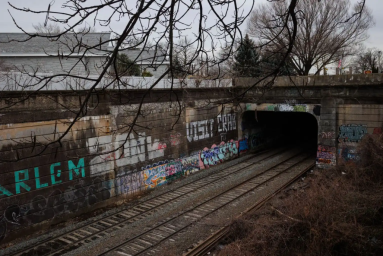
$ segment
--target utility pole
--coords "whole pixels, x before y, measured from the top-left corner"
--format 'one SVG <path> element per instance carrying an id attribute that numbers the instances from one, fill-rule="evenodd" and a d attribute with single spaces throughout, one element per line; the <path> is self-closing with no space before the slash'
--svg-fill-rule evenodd
<path id="1" fill-rule="evenodd" d="M 381 61 L 380 63 L 381 59 L 382 51 L 378 51 L 378 73 L 381 73 L 381 69 L 380 67 Z"/>

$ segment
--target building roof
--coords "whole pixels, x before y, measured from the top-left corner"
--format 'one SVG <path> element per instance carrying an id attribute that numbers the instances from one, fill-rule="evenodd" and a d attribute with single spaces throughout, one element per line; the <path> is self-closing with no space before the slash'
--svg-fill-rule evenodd
<path id="1" fill-rule="evenodd" d="M 163 63 L 168 63 L 168 61 L 166 61 L 166 54 L 162 53 L 159 50 L 156 55 L 154 50 L 153 50 L 131 49 L 126 49 L 119 52 L 121 54 L 126 54 L 130 60 L 134 60 L 137 58 L 136 64 L 145 63 L 151 63 L 154 58 L 154 63 L 160 63 L 165 62 Z M 140 55 L 140 56 L 137 55 L 141 54 Z"/>
<path id="2" fill-rule="evenodd" d="M 63 35 L 59 38 L 33 37 L 28 40 L 29 36 L 23 33 L 0 33 L 0 56 L 5 55 L 9 56 L 13 55 L 18 56 L 34 54 L 50 54 L 55 55 L 60 54 L 80 53 L 85 51 L 85 47 L 91 47 L 98 46 L 94 49 L 88 51 L 88 54 L 97 54 L 99 55 L 108 54 L 106 51 L 108 47 L 111 33 L 107 32 L 107 33 L 101 32 L 103 33 L 88 33 L 84 34 L 78 33 L 68 33 Z M 42 35 L 49 35 L 47 34 L 39 34 Z"/>

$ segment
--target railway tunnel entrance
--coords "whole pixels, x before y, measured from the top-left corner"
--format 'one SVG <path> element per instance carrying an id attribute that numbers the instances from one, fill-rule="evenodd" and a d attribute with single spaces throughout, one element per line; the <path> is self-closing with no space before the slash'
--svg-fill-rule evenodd
<path id="1" fill-rule="evenodd" d="M 248 138 L 250 150 L 257 150 L 269 147 L 284 145 L 302 145 L 307 146 L 310 150 L 317 151 L 318 127 L 318 122 L 314 115 L 304 112 L 283 112 L 261 111 L 247 111 L 243 113 L 241 125 L 242 133 L 242 137 Z"/>

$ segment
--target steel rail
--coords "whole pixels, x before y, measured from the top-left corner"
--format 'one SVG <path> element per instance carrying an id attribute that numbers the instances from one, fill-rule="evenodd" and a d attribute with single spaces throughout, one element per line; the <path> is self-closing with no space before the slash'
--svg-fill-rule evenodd
<path id="1" fill-rule="evenodd" d="M 295 155 L 287 159 L 279 163 L 278 163 L 264 171 L 253 176 L 244 181 L 225 190 L 212 198 L 209 199 L 194 206 L 193 208 L 180 213 L 176 216 L 169 218 L 155 227 L 149 229 L 145 231 L 140 234 L 133 237 L 116 246 L 115 246 L 100 254 L 101 255 L 105 255 L 122 247 L 136 239 L 144 236 L 148 234 L 152 231 L 167 224 L 176 219 L 190 212 L 203 205 L 213 201 L 219 197 L 251 181 L 283 164 L 292 159 L 298 156 Z M 267 179 L 263 182 L 259 183 L 254 187 L 253 187 L 234 199 L 233 199 L 202 217 L 203 218 L 213 213 L 235 200 L 250 192 L 256 188 L 275 178 L 290 169 L 306 160 L 310 157 L 308 156 L 285 169 L 284 171 L 278 172 L 278 174 Z M 164 241 L 177 234 L 194 223 L 194 221 L 184 227 L 178 230 L 172 234 L 159 241 L 147 248 L 134 255 L 139 255 L 143 253 Z"/>
<path id="2" fill-rule="evenodd" d="M 205 255 L 211 251 L 219 242 L 229 235 L 230 231 L 230 224 L 220 229 L 206 239 L 201 242 L 196 246 L 182 256 L 198 256 Z M 273 198 L 273 197 L 292 184 L 309 170 L 316 166 L 314 164 L 304 169 L 304 170 L 299 173 L 292 179 L 287 182 L 277 190 L 273 193 L 263 198 L 240 214 L 235 219 L 239 218 L 261 208 L 264 204 Z"/>

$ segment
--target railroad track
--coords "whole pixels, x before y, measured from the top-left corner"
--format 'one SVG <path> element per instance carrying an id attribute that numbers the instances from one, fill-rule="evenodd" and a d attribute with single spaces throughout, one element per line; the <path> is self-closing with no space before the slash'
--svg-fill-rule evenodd
<path id="1" fill-rule="evenodd" d="M 292 174 L 291 181 L 315 164 L 315 160 L 308 154 L 302 154 L 288 159 L 279 164 L 253 176 L 252 178 L 226 189 L 218 194 L 199 203 L 188 209 L 183 211 L 172 217 L 170 217 L 153 227 L 148 229 L 137 235 L 126 240 L 122 243 L 107 249 L 99 255 L 124 255 L 128 256 L 137 255 L 154 255 L 160 251 L 155 247 L 171 239 L 191 226 L 197 222 L 212 215 L 236 201 L 244 197 L 250 193 L 283 174 Z"/>
<path id="2" fill-rule="evenodd" d="M 184 256 L 199 256 L 206 255 L 219 244 L 219 242 L 229 235 L 230 231 L 230 224 L 221 228 L 213 234 L 206 239 L 200 242 L 190 250 L 182 255 Z M 265 203 L 271 199 L 276 195 L 289 186 L 293 183 L 305 173 L 312 168 L 316 166 L 314 162 L 313 164 L 304 169 L 300 172 L 299 172 L 291 179 L 278 188 L 275 192 L 264 197 L 251 206 L 235 218 L 237 218 L 250 213 L 262 207 Z"/>
<path id="3" fill-rule="evenodd" d="M 128 209 L 124 209 L 113 214 L 76 228 L 67 232 L 38 242 L 21 250 L 15 251 L 8 254 L 13 256 L 20 255 L 26 256 L 31 255 L 61 255 L 65 253 L 76 249 L 87 243 L 103 238 L 109 233 L 118 229 L 126 228 L 126 226 L 148 217 L 160 208 L 165 207 L 170 204 L 185 200 L 194 192 L 199 191 L 207 186 L 220 183 L 224 179 L 229 179 L 233 176 L 250 168 L 281 155 L 281 154 L 292 149 L 282 148 L 265 152 L 258 154 L 244 162 L 238 164 L 235 168 L 231 167 L 207 177 L 203 177 L 187 184 L 174 190 L 160 194 Z"/>

